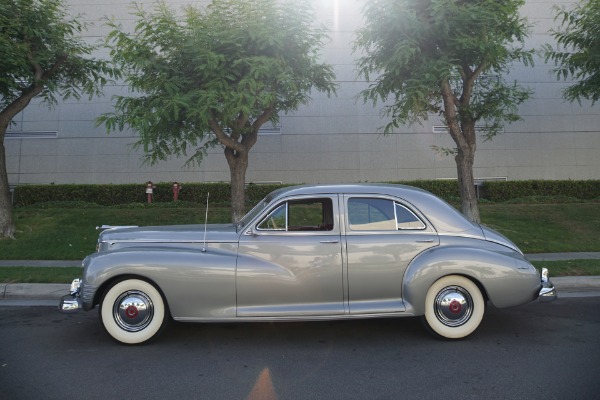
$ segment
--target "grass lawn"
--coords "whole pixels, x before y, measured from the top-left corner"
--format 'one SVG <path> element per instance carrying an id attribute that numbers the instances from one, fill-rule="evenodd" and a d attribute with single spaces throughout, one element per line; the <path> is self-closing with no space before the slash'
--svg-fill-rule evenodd
<path id="1" fill-rule="evenodd" d="M 197 208 L 156 208 L 152 207 L 126 208 L 17 208 L 14 213 L 17 229 L 16 240 L 0 240 L 0 259 L 27 260 L 80 260 L 95 250 L 98 233 L 94 227 L 105 224 L 112 225 L 140 225 L 203 224 L 205 211 L 202 204 Z M 578 203 L 574 204 L 481 204 L 481 213 L 484 224 L 496 229 L 511 239 L 526 253 L 600 251 L 600 203 Z M 230 217 L 230 209 L 225 206 L 212 206 L 209 212 L 209 223 L 226 223 Z"/>
<path id="2" fill-rule="evenodd" d="M 82 271 L 82 267 L 0 267 L 0 283 L 71 283 L 73 279 L 81 276 Z"/>
<path id="3" fill-rule="evenodd" d="M 0 240 L 0 259 L 11 260 L 80 260 L 89 254 L 94 252 L 99 231 L 94 228 L 103 225 L 137 225 L 141 226 L 179 224 L 204 224 L 205 208 L 201 206 L 197 208 L 164 209 L 158 208 L 93 208 L 89 209 L 67 208 L 51 208 L 47 209 L 25 208 L 15 209 L 14 216 L 17 227 L 16 240 Z M 209 214 L 209 223 L 217 223 L 226 222 L 230 217 L 230 211 L 228 207 L 211 207 Z"/>
<path id="4" fill-rule="evenodd" d="M 497 204 L 481 205 L 480 210 L 483 223 L 507 236 L 519 246 L 524 253 L 567 252 L 600 251 L 600 203 L 573 203 L 571 204 Z"/>
<path id="5" fill-rule="evenodd" d="M 550 278 L 558 276 L 600 276 L 600 260 L 595 259 L 593 260 L 578 260 L 556 261 L 535 261 L 531 263 L 538 269 L 545 267 L 549 269 Z"/>

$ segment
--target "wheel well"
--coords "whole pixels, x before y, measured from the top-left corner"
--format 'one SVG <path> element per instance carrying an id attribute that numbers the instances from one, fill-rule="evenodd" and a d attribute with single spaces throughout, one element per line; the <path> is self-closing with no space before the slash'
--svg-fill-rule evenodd
<path id="1" fill-rule="evenodd" d="M 490 300 L 484 286 L 482 285 L 480 281 L 471 276 L 460 274 L 451 274 L 461 276 L 468 279 L 473 282 L 477 286 L 486 302 Z"/>
<path id="2" fill-rule="evenodd" d="M 168 310 L 168 304 L 165 296 L 161 288 L 152 280 L 146 277 L 138 275 L 132 274 L 126 274 L 124 275 L 120 275 L 113 277 L 102 284 L 100 286 L 96 292 L 94 298 L 93 302 L 94 306 L 99 305 L 104 295 L 110 287 L 119 282 L 130 279 L 136 279 L 144 281 L 150 284 L 156 288 L 160 294 L 165 304 L 166 309 Z"/>

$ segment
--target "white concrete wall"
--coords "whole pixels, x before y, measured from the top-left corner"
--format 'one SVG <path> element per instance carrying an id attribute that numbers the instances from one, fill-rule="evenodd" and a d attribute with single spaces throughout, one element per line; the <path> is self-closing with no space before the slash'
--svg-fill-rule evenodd
<path id="1" fill-rule="evenodd" d="M 421 125 L 403 127 L 396 135 L 383 136 L 378 129 L 386 122 L 380 118 L 378 109 L 357 99 L 356 95 L 367 85 L 356 77 L 352 50 L 353 31 L 362 24 L 360 9 L 362 0 L 312 0 L 320 20 L 331 28 L 331 41 L 324 50 L 324 60 L 334 65 L 339 86 L 337 97 L 330 98 L 316 93 L 312 102 L 291 115 L 281 117 L 281 134 L 262 135 L 252 152 L 247 182 L 279 181 L 296 183 L 376 181 L 456 178 L 456 167 L 453 158 L 434 153 L 432 146 L 455 147 L 448 134 L 433 133 L 433 126 L 442 125 L 436 116 Z M 141 153 L 130 146 L 136 139 L 134 132 L 106 135 L 104 128 L 94 128 L 95 117 L 111 110 L 111 95 L 127 90 L 123 86 L 106 87 L 106 96 L 99 99 L 63 102 L 52 110 L 34 103 L 16 118 L 12 132 L 56 132 L 56 137 L 39 139 L 5 139 L 9 179 L 12 185 L 36 183 L 121 183 L 153 181 L 229 181 L 229 171 L 221 149 L 214 149 L 200 167 L 184 168 L 185 159 L 174 159 L 151 166 L 141 166 Z M 561 99 L 561 90 L 567 85 L 550 74 L 551 67 L 538 58 L 533 69 L 517 65 L 512 69 L 510 78 L 535 90 L 534 96 L 519 110 L 524 120 L 505 127 L 505 132 L 489 142 L 480 141 L 476 158 L 475 175 L 480 178 L 499 177 L 510 179 L 600 179 L 600 105 L 569 103 Z M 71 0 L 73 14 L 80 13 L 96 25 L 89 29 L 86 40 L 99 41 L 107 32 L 101 21 L 102 16 L 113 17 L 130 27 L 134 19 L 128 15 L 129 5 L 121 0 Z M 529 0 L 522 11 L 535 26 L 528 45 L 536 48 L 553 41 L 548 32 L 554 25 L 552 6 L 556 4 L 567 5 L 573 1 Z M 169 0 L 175 6 L 189 4 L 187 0 Z M 140 1 L 151 7 L 153 1 Z"/>

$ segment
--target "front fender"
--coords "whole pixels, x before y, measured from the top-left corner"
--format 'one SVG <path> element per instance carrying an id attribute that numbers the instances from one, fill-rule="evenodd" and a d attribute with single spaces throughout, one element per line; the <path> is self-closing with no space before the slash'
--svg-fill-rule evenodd
<path id="1" fill-rule="evenodd" d="M 99 302 L 104 291 L 113 282 L 121 277 L 134 276 L 147 280 L 156 285 L 163 294 L 173 317 L 213 318 L 218 317 L 235 317 L 235 277 L 236 253 L 229 250 L 210 248 L 204 252 L 199 249 L 160 247 L 130 247 L 117 250 L 93 254 L 84 260 L 82 299 L 84 309 L 89 310 Z"/>
<path id="2" fill-rule="evenodd" d="M 526 261 L 521 255 L 515 252 L 499 252 L 486 249 L 475 249 L 471 247 L 453 246 L 433 248 L 417 256 L 408 267 L 404 275 L 403 286 L 404 299 L 408 310 L 412 310 L 415 315 L 423 315 L 426 296 L 430 286 L 437 280 L 448 275 L 459 275 L 467 277 L 475 282 L 481 289 L 484 296 L 496 307 L 500 308 L 513 306 L 526 303 L 535 299 L 541 286 L 539 275 L 533 266 Z"/>

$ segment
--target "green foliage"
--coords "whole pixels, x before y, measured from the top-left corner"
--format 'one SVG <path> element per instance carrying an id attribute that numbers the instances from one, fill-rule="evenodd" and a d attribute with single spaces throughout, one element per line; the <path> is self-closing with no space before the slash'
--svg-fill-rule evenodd
<path id="1" fill-rule="evenodd" d="M 556 14 L 555 19 L 561 23 L 561 29 L 551 31 L 552 35 L 559 45 L 557 49 L 547 43 L 544 48 L 546 62 L 551 59 L 557 67 L 553 70 L 558 79 L 567 79 L 571 78 L 577 81 L 564 90 L 563 95 L 567 100 L 572 101 L 586 99 L 591 100 L 592 104 L 600 99 L 600 32 L 598 28 L 600 24 L 600 0 L 583 0 L 570 9 L 563 7 L 555 8 Z"/>
<path id="2" fill-rule="evenodd" d="M 503 123 L 518 120 L 517 105 L 528 98 L 530 92 L 514 84 L 505 83 L 504 74 L 516 60 L 531 65 L 533 50 L 524 50 L 523 44 L 529 29 L 526 20 L 519 17 L 519 10 L 524 0 L 499 1 L 495 0 L 381 0 L 366 3 L 364 8 L 365 26 L 359 30 L 355 44 L 355 52 L 361 51 L 358 66 L 360 74 L 373 83 L 361 93 L 363 100 L 384 103 L 382 114 L 391 120 L 384 128 L 384 133 L 390 133 L 402 124 L 427 120 L 431 114 L 441 114 L 449 126 L 458 118 L 461 124 L 484 121 L 486 125 L 485 136 L 489 139 L 499 132 Z M 444 86 L 449 88 L 448 98 L 443 98 Z"/>
<path id="3" fill-rule="evenodd" d="M 460 198 L 459 188 L 457 184 L 456 180 L 418 180 L 414 181 L 393 182 L 396 183 L 403 184 L 420 188 L 428 191 L 448 201 L 454 199 Z"/>
<path id="4" fill-rule="evenodd" d="M 266 0 L 249 1 L 239 0 L 215 0 L 204 9 L 188 6 L 179 14 L 162 2 L 157 2 L 152 13 L 138 5 L 134 14 L 137 22 L 133 33 L 127 32 L 111 20 L 107 22 L 111 30 L 107 40 L 113 59 L 124 71 L 127 83 L 132 92 L 132 96 L 116 96 L 115 111 L 101 116 L 97 121 L 111 131 L 119 131 L 129 127 L 141 134 L 138 146 L 144 148 L 147 162 L 154 163 L 172 156 L 187 156 L 190 163 L 200 163 L 208 148 L 220 144 L 235 151 L 248 151 L 257 139 L 258 129 L 267 122 L 277 122 L 281 112 L 288 112 L 309 101 L 310 89 L 330 93 L 334 90 L 332 66 L 319 63 L 319 51 L 326 38 L 323 28 L 313 28 L 313 15 L 306 2 Z"/>
<path id="5" fill-rule="evenodd" d="M 14 236 L 14 226 L 5 159 L 5 150 L 2 144 L 7 130 L 15 116 L 26 108 L 34 97 L 39 97 L 43 103 L 52 106 L 60 99 L 79 98 L 85 93 L 91 97 L 101 93 L 101 88 L 113 79 L 120 76 L 119 70 L 111 67 L 109 61 L 97 60 L 90 56 L 97 48 L 88 44 L 82 39 L 82 34 L 86 27 L 77 16 L 73 17 L 68 14 L 62 0 L 0 0 L 0 239 Z"/>
<path id="6" fill-rule="evenodd" d="M 104 124 L 109 132 L 131 128 L 140 134 L 136 147 L 144 149 L 145 161 L 152 164 L 172 156 L 188 158 L 187 164 L 200 164 L 210 147 L 222 145 L 231 173 L 232 220 L 237 221 L 243 216 L 245 176 L 250 151 L 258 140 L 258 131 L 266 123 L 277 123 L 281 113 L 292 111 L 309 102 L 311 90 L 332 94 L 335 90 L 333 67 L 320 62 L 319 52 L 327 37 L 324 28 L 312 26 L 315 19 L 309 2 L 293 0 L 213 0 L 205 9 L 187 6 L 180 14 L 161 2 L 156 3 L 153 12 L 147 12 L 138 5 L 134 14 L 137 22 L 133 32 L 127 32 L 112 21 L 107 21 L 111 31 L 106 39 L 113 59 L 123 71 L 132 94 L 128 96 L 116 96 L 115 111 L 99 117 L 96 124 Z"/>
<path id="7" fill-rule="evenodd" d="M 97 206 L 120 206 L 132 208 L 148 207 L 145 184 L 94 185 L 78 184 L 71 185 L 26 185 L 15 187 L 14 196 L 14 203 L 18 207 L 34 206 L 38 208 L 70 207 L 75 208 L 93 208 Z M 173 204 L 172 183 L 158 183 L 153 191 L 153 204 L 149 207 L 159 207 L 180 208 L 205 206 L 208 193 L 210 193 L 209 204 L 226 204 L 231 202 L 231 186 L 227 183 L 183 183 L 178 202 Z M 286 185 L 263 185 L 249 184 L 246 188 L 246 194 L 247 204 L 252 205 L 259 201 L 272 191 Z"/>
<path id="8" fill-rule="evenodd" d="M 483 132 L 484 140 L 490 140 L 501 131 L 504 124 L 519 120 L 518 106 L 531 95 L 531 91 L 505 79 L 508 69 L 517 62 L 530 66 L 534 50 L 525 50 L 524 44 L 529 28 L 527 20 L 518 13 L 525 0 L 380 0 L 367 2 L 364 7 L 365 25 L 358 30 L 353 50 L 360 55 L 357 64 L 359 73 L 371 84 L 360 93 L 365 102 L 382 103 L 381 115 L 389 122 L 382 128 L 385 134 L 392 133 L 402 125 L 422 122 L 434 114 L 439 114 L 456 146 L 455 149 L 433 148 L 446 153 L 455 153 L 463 214 L 474 223 L 480 221 L 473 175 L 473 166 L 477 144 L 476 123 Z"/>
<path id="9" fill-rule="evenodd" d="M 0 110 L 4 111 L 18 99 L 34 92 L 50 105 L 55 104 L 58 98 L 67 99 L 71 97 L 79 99 L 82 93 L 91 96 L 100 94 L 100 88 L 109 82 L 108 77 L 116 78 L 120 73 L 106 61 L 93 59 L 91 55 L 96 47 L 86 43 L 81 37 L 87 27 L 79 16 L 71 17 L 67 12 L 62 0 L 0 0 L 0 84 Z"/>
<path id="10" fill-rule="evenodd" d="M 571 180 L 530 180 L 526 181 L 491 181 L 485 183 L 485 198 L 495 202 L 502 202 L 517 199 L 529 198 L 530 202 L 534 196 L 543 197 L 553 196 L 555 200 L 553 202 L 559 202 L 555 199 L 560 198 L 568 197 L 581 200 L 591 200 L 600 198 L 600 180 L 571 181 Z"/>
<path id="11" fill-rule="evenodd" d="M 184 208 L 205 207 L 208 192 L 210 195 L 210 204 L 230 204 L 230 183 L 183 183 L 177 204 L 173 202 L 172 183 L 157 183 L 154 192 L 154 202 L 148 206 L 144 184 L 98 185 L 26 185 L 15 187 L 14 198 L 16 207 L 54 208 L 59 207 L 80 209 L 111 206 L 134 209 L 139 208 Z M 497 203 L 505 202 L 520 203 L 572 203 L 582 201 L 594 201 L 600 199 L 600 180 L 570 181 L 558 181 L 532 180 L 530 181 L 490 181 L 485 183 L 480 192 L 484 200 Z M 456 180 L 417 180 L 409 181 L 389 182 L 417 187 L 428 191 L 448 201 L 454 201 L 459 198 L 459 189 Z M 246 206 L 252 206 L 274 190 L 291 185 L 269 184 L 251 184 L 246 185 Z"/>

